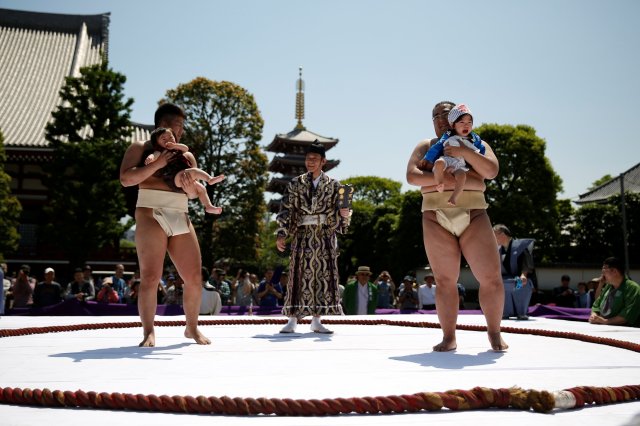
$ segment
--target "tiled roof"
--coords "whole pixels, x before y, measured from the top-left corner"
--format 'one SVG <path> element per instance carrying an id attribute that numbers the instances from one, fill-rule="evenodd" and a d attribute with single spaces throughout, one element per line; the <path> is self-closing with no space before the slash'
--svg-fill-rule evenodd
<path id="1" fill-rule="evenodd" d="M 640 162 L 627 171 L 616 177 L 600 185 L 587 193 L 580 195 L 578 200 L 573 200 L 577 204 L 584 204 L 596 202 L 604 202 L 614 195 L 620 194 L 621 188 L 621 177 L 624 179 L 623 184 L 625 192 L 640 193 Z"/>
<path id="2" fill-rule="evenodd" d="M 325 146 L 326 151 L 330 149 L 338 143 L 338 139 L 325 137 L 304 129 L 296 129 L 286 134 L 277 134 L 272 141 L 266 148 L 267 151 L 274 152 L 287 152 L 304 154 L 304 151 L 307 146 L 317 140 L 320 143 Z"/>
<path id="3" fill-rule="evenodd" d="M 51 114 L 61 102 L 59 94 L 67 76 L 79 76 L 79 68 L 100 63 L 102 54 L 108 55 L 108 39 L 109 13 L 97 15 L 67 15 L 0 9 L 0 129 L 4 136 L 5 147 L 47 147 L 48 143 L 45 138 L 45 127 L 51 118 Z M 148 133 L 145 129 L 136 127 L 132 138 Z"/>

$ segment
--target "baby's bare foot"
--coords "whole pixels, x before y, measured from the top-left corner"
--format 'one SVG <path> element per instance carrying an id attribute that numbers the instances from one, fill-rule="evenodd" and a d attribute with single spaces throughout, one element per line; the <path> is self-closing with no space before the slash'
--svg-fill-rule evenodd
<path id="1" fill-rule="evenodd" d="M 443 192 L 444 190 L 444 184 L 439 184 L 437 185 L 436 186 L 436 190 L 439 192 Z"/>
<path id="2" fill-rule="evenodd" d="M 206 207 L 205 209 L 207 213 L 214 214 L 221 214 L 222 210 L 222 208 L 220 207 L 210 206 L 212 207 Z"/>

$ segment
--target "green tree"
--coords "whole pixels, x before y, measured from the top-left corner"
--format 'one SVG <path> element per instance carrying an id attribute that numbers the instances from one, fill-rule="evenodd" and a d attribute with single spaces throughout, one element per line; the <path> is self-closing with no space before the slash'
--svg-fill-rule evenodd
<path id="1" fill-rule="evenodd" d="M 422 215 L 421 211 L 422 201 L 422 195 L 420 190 L 410 190 L 403 194 L 397 220 L 397 224 L 395 228 L 390 246 L 391 248 L 391 262 L 394 266 L 392 269 L 397 282 L 405 275 L 413 271 L 416 267 L 423 266 L 428 263 L 424 247 L 422 228 Z"/>
<path id="2" fill-rule="evenodd" d="M 572 258 L 573 262 L 590 263 L 598 265 L 606 258 L 612 255 L 624 260 L 624 245 L 621 210 L 621 198 L 620 193 L 612 196 L 603 203 L 592 203 L 586 204 L 575 210 L 575 223 L 572 234 L 572 238 L 575 242 L 575 250 Z M 627 231 L 628 253 L 640 253 L 640 215 L 631 213 L 640 211 L 640 194 L 626 191 L 625 196 L 625 207 L 627 214 Z M 633 257 L 629 260 L 634 261 Z"/>
<path id="3" fill-rule="evenodd" d="M 258 144 L 262 137 L 263 120 L 253 96 L 243 88 L 233 83 L 224 81 L 219 82 L 200 77 L 167 91 L 166 96 L 161 102 L 172 102 L 182 107 L 187 115 L 183 140 L 190 148 L 196 157 L 199 167 L 216 175 L 225 174 L 226 180 L 219 184 L 206 187 L 213 204 L 223 206 L 223 213 L 219 216 L 205 214 L 200 203 L 191 203 L 193 219 L 201 245 L 205 265 L 220 257 L 228 257 L 240 262 L 256 261 L 266 208 L 263 195 L 267 181 L 267 157 Z"/>
<path id="4" fill-rule="evenodd" d="M 538 261 L 547 261 L 554 257 L 560 235 L 559 220 L 561 212 L 556 196 L 562 189 L 562 180 L 555 172 L 545 154 L 546 142 L 536 135 L 535 131 L 531 126 L 523 125 L 514 126 L 510 125 L 484 124 L 475 130 L 493 149 L 499 161 L 500 171 L 496 178 L 487 182 L 486 198 L 489 206 L 489 214 L 493 223 L 505 223 L 516 237 L 531 237 L 536 239 L 536 253 Z"/>
<path id="5" fill-rule="evenodd" d="M 79 77 L 67 77 L 66 82 L 60 93 L 62 104 L 52 115 L 53 120 L 46 126 L 46 137 L 54 151 L 53 160 L 44 166 L 50 199 L 45 211 L 46 223 L 42 224 L 46 239 L 62 249 L 73 265 L 85 261 L 92 252 L 110 244 L 117 247 L 120 238 L 127 226 L 119 222 L 126 213 L 125 201 L 119 180 L 119 164 L 128 145 L 126 140 L 130 135 L 130 113 L 133 100 L 124 98 L 123 89 L 127 77 L 110 69 L 105 59 L 101 64 L 81 68 Z"/>
<path id="6" fill-rule="evenodd" d="M 401 190 L 401 183 L 390 179 L 373 176 L 351 177 L 340 182 L 344 184 L 349 184 L 354 187 L 353 202 L 353 214 L 348 234 L 340 239 L 341 255 L 339 259 L 339 265 L 342 277 L 344 277 L 353 272 L 360 264 L 370 266 L 375 274 L 383 269 L 393 269 L 391 243 L 396 225 L 399 208 L 402 199 Z"/>
<path id="7" fill-rule="evenodd" d="M 594 189 L 595 189 L 603 184 L 608 182 L 612 180 L 614 178 L 609 174 L 607 174 L 593 182 L 591 186 L 587 189 L 590 191 Z"/>
<path id="8" fill-rule="evenodd" d="M 4 164 L 6 164 L 6 155 L 4 147 L 4 137 L 0 130 L 0 235 L 3 235 L 0 239 L 0 259 L 4 259 L 4 254 L 16 250 L 18 246 L 19 239 L 18 228 L 20 215 L 22 208 L 17 198 L 11 194 L 10 184 L 11 178 L 4 170 Z"/>

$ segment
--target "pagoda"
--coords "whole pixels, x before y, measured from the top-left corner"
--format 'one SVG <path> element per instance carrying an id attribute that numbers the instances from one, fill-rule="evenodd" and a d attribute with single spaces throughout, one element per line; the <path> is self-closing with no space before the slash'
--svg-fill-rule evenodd
<path id="1" fill-rule="evenodd" d="M 317 142 L 323 145 L 327 152 L 339 142 L 339 139 L 322 136 L 306 129 L 302 122 L 304 115 L 304 82 L 302 78 L 302 67 L 299 67 L 299 77 L 296 83 L 296 106 L 295 115 L 297 123 L 293 130 L 285 134 L 276 134 L 272 142 L 266 147 L 266 151 L 277 153 L 269 163 L 268 170 L 273 174 L 267 186 L 267 191 L 282 195 L 291 179 L 305 173 L 305 155 L 307 147 L 312 143 Z M 269 200 L 268 206 L 269 212 L 276 213 L 280 210 L 281 197 Z M 340 160 L 327 160 L 324 169 L 325 173 L 339 165 Z"/>

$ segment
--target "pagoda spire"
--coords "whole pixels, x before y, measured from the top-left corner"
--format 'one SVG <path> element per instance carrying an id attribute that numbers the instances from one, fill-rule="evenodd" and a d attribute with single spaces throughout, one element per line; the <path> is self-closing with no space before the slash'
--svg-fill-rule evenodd
<path id="1" fill-rule="evenodd" d="M 302 67 L 299 67 L 299 77 L 296 83 L 296 91 L 297 89 L 296 98 L 296 108 L 295 117 L 297 120 L 297 124 L 295 129 L 302 130 L 306 130 L 302 122 L 303 117 L 304 119 L 304 82 L 302 78 Z"/>

